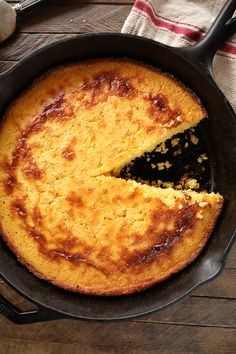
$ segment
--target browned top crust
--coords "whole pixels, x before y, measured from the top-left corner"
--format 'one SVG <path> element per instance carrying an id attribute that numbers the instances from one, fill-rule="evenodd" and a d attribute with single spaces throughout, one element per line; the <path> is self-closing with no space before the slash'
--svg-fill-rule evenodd
<path id="1" fill-rule="evenodd" d="M 195 125 L 206 116 L 206 112 L 194 94 L 171 76 L 143 65 L 126 60 L 102 59 L 59 67 L 40 78 L 10 106 L 6 114 L 0 130 L 0 205 L 0 220 L 4 238 L 22 262 L 28 266 L 35 274 L 65 288 L 84 293 L 102 295 L 131 293 L 145 288 L 166 278 L 183 267 L 196 257 L 207 240 L 222 206 L 222 197 L 217 194 L 182 192 L 171 189 L 163 190 L 109 176 L 118 173 L 121 168 L 135 157 L 153 149 L 157 144 L 186 129 Z"/>

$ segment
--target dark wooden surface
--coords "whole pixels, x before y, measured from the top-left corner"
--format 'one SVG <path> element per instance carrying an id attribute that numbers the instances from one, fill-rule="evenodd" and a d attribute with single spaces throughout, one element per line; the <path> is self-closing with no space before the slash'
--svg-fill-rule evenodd
<path id="1" fill-rule="evenodd" d="M 64 354 L 123 353 L 143 353 L 172 354 L 179 353 L 218 354 L 222 353 L 232 354 L 236 353 L 236 260 L 236 245 L 234 245 L 229 254 L 223 272 L 214 280 L 204 285 L 185 299 L 160 312 L 129 321 L 114 323 L 98 323 L 70 320 L 59 320 L 46 323 L 18 326 L 0 316 L 0 354 L 49 354 L 60 353 Z M 24 17 L 18 24 L 17 32 L 7 41 L 0 45 L 0 72 L 4 71 L 25 56 L 38 48 L 61 38 L 70 37 L 78 33 L 92 31 L 119 31 L 132 6 L 133 0 L 63 0 L 48 1 L 45 5 Z M 32 308 L 30 304 L 18 296 L 2 282 L 0 282 L 0 292 L 23 309 Z"/>

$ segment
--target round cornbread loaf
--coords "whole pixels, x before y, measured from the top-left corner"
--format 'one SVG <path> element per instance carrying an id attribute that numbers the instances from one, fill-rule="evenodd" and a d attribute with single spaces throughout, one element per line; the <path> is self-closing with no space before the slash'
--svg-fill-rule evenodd
<path id="1" fill-rule="evenodd" d="M 199 193 L 156 188 L 117 178 L 121 168 L 135 158 L 176 134 L 194 126 L 205 117 L 206 113 L 199 100 L 191 91 L 171 76 L 153 68 L 126 60 L 101 59 L 58 67 L 41 77 L 10 106 L 5 115 L 0 131 L 0 150 L 1 154 L 0 175 L 0 219 L 3 238 L 17 256 L 34 274 L 64 288 L 83 293 L 99 295 L 116 295 L 130 293 L 144 289 L 167 278 L 187 265 L 198 255 L 213 228 L 222 206 L 223 198 L 218 194 Z"/>

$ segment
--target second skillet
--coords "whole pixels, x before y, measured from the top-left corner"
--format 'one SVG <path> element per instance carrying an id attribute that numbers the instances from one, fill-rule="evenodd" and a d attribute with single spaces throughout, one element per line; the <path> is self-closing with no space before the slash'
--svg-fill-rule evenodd
<path id="1" fill-rule="evenodd" d="M 90 34 L 54 43 L 37 51 L 0 76 L 0 115 L 2 116 L 9 103 L 16 97 L 37 77 L 50 68 L 63 63 L 91 58 L 106 57 L 127 57 L 148 63 L 174 75 L 193 90 L 200 97 L 208 112 L 210 118 L 203 133 L 206 137 L 207 148 L 210 161 L 211 170 L 210 183 L 212 190 L 216 190 L 224 196 L 226 202 L 218 223 L 212 234 L 208 244 L 195 262 L 183 271 L 165 282 L 138 294 L 107 298 L 74 294 L 56 287 L 37 278 L 18 262 L 2 240 L 0 244 L 0 273 L 3 279 L 17 291 L 37 305 L 37 310 L 26 312 L 21 312 L 0 295 L 0 313 L 17 323 L 27 323 L 66 317 L 99 320 L 111 320 L 129 318 L 148 313 L 162 308 L 180 299 L 201 284 L 211 279 L 219 273 L 222 268 L 225 255 L 233 239 L 236 228 L 236 219 L 235 214 L 236 204 L 236 119 L 233 110 L 225 97 L 214 82 L 212 75 L 212 62 L 215 52 L 223 41 L 236 32 L 236 19 L 231 19 L 236 7 L 236 0 L 229 0 L 203 40 L 193 47 L 176 49 L 142 38 L 128 35 L 114 34 Z"/>

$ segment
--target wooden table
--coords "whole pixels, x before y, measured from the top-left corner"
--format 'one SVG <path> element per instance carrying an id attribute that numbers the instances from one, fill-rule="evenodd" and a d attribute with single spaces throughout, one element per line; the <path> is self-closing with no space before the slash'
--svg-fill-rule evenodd
<path id="1" fill-rule="evenodd" d="M 236 281 L 236 245 L 233 246 L 227 259 L 224 270 L 218 278 L 200 288 L 182 301 L 158 313 L 128 321 L 115 323 L 96 323 L 73 320 L 63 320 L 20 326 L 13 324 L 4 318 L 0 316 L 0 354 L 35 354 L 60 353 L 64 354 L 121 353 L 153 353 L 157 354 L 196 353 L 202 354 L 207 353 L 221 354 L 236 353 Z M 27 15 L 20 21 L 16 34 L 0 46 L 0 71 L 3 71 L 34 50 L 58 39 L 70 37 L 78 33 L 93 31 L 119 31 L 132 6 L 133 0 L 93 0 L 89 1 L 77 0 L 51 1 Z M 0 291 L 24 309 L 29 308 L 29 304 L 1 282 Z"/>

